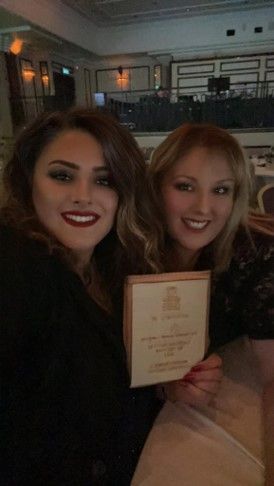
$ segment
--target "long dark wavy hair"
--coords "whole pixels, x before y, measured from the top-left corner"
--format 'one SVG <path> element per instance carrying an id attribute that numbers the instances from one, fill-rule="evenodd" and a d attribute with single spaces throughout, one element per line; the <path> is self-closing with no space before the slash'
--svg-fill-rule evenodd
<path id="1" fill-rule="evenodd" d="M 115 226 L 111 231 L 96 247 L 86 272 L 92 297 L 107 311 L 111 311 L 115 300 L 121 291 L 123 279 L 128 273 L 145 273 L 157 270 L 155 266 L 156 238 L 151 227 L 151 216 L 147 198 L 147 192 L 145 184 L 145 165 L 142 153 L 132 135 L 113 118 L 107 115 L 85 109 L 74 109 L 68 111 L 44 114 L 24 129 L 17 139 L 13 155 L 4 170 L 3 179 L 5 195 L 0 214 L 1 221 L 19 230 L 27 236 L 44 242 L 50 252 L 57 254 L 73 266 L 73 256 L 69 250 L 61 245 L 42 225 L 38 219 L 32 202 L 32 180 L 35 164 L 41 153 L 61 132 L 73 129 L 81 130 L 93 136 L 102 147 L 105 162 L 112 176 L 119 200 Z"/>

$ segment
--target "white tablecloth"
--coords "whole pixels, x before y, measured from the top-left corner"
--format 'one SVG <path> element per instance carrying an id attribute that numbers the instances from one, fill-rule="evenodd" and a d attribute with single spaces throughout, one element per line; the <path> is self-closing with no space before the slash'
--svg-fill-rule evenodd
<path id="1" fill-rule="evenodd" d="M 219 353 L 223 355 L 225 376 L 217 397 L 213 405 L 202 410 L 197 410 L 182 404 L 166 402 L 155 423 L 145 446 L 132 482 L 132 486 L 259 486 L 263 485 L 264 468 L 262 458 L 262 438 L 261 405 L 260 397 L 261 388 L 255 373 L 257 369 L 248 340 L 240 340 L 228 346 Z"/>

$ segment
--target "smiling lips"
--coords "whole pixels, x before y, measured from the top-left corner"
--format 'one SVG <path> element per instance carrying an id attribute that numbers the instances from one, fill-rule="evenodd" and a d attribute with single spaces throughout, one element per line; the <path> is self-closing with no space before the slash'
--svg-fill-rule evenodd
<path id="1" fill-rule="evenodd" d="M 93 212 L 72 211 L 69 211 L 61 213 L 62 218 L 64 219 L 66 223 L 70 224 L 71 226 L 82 227 L 88 227 L 93 225 L 97 222 L 100 217 L 99 215 Z"/>
<path id="2" fill-rule="evenodd" d="M 183 218 L 183 221 L 187 228 L 192 230 L 199 231 L 203 230 L 207 227 L 210 222 L 209 220 L 198 220 L 187 218 Z"/>

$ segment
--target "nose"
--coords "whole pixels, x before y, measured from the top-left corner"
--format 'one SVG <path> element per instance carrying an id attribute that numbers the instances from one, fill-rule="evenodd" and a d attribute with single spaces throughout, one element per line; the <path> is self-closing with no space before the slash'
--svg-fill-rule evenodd
<path id="1" fill-rule="evenodd" d="M 199 191 L 196 196 L 197 196 L 195 202 L 195 207 L 196 211 L 203 215 L 207 215 L 210 213 L 212 206 L 211 198 L 209 193 L 205 191 Z"/>
<path id="2" fill-rule="evenodd" d="M 74 204 L 82 205 L 91 204 L 92 200 L 92 192 L 91 185 L 87 179 L 83 178 L 75 182 L 73 189 L 72 198 Z"/>

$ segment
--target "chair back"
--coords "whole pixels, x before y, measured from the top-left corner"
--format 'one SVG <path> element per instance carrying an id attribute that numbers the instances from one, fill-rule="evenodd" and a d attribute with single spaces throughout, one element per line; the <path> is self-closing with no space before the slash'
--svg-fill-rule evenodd
<path id="1" fill-rule="evenodd" d="M 274 214 L 274 183 L 269 183 L 271 184 L 267 184 L 264 186 L 258 191 L 257 198 L 259 208 L 263 213 L 267 213 Z"/>

